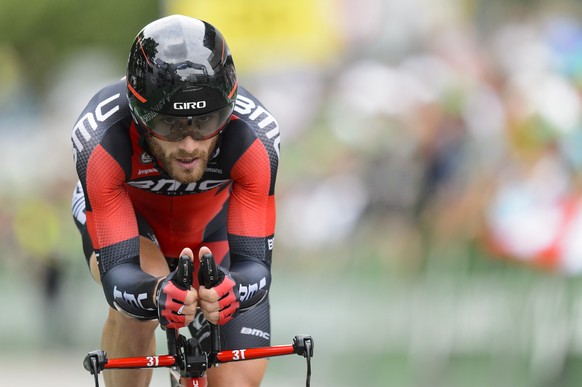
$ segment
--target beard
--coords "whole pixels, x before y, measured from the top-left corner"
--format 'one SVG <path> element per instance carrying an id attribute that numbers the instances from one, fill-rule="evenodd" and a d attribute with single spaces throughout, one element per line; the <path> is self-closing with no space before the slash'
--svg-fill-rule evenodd
<path id="1" fill-rule="evenodd" d="M 159 165 L 166 171 L 171 178 L 183 184 L 187 184 L 199 181 L 204 174 L 209 160 L 215 149 L 217 141 L 217 137 L 213 138 L 208 151 L 197 149 L 193 152 L 189 152 L 182 150 L 167 153 L 163 148 L 158 141 L 163 141 L 150 137 L 145 137 L 153 157 L 157 160 Z M 178 160 L 189 160 L 198 158 L 198 161 L 194 167 L 190 168 L 183 168 L 178 164 Z"/>

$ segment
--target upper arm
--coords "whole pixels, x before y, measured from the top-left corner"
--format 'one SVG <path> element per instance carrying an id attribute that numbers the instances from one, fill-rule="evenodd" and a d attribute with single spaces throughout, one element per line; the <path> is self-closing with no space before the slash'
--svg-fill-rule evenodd
<path id="1" fill-rule="evenodd" d="M 228 230 L 230 234 L 249 237 L 268 237 L 274 234 L 276 215 L 275 206 L 274 185 L 272 169 L 273 164 L 265 147 L 261 141 L 256 139 L 234 165 L 232 173 L 233 177 L 233 183 L 228 220 Z"/>
<path id="2" fill-rule="evenodd" d="M 135 215 L 132 204 L 124 185 L 125 174 L 118 162 L 99 144 L 94 150 L 88 162 L 86 177 L 86 199 L 90 204 L 87 216 L 87 226 L 94 248 L 100 255 L 100 270 L 103 275 L 110 267 L 119 262 L 134 258 L 139 256 L 138 229 Z"/>

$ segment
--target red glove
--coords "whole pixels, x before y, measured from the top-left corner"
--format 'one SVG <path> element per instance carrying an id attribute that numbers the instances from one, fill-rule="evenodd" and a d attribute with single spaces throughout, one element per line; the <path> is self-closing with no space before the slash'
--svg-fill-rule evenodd
<path id="1" fill-rule="evenodd" d="M 228 322 L 234 318 L 235 314 L 239 308 L 239 297 L 235 282 L 229 273 L 224 272 L 220 267 L 218 272 L 222 272 L 224 276 L 221 282 L 213 288 L 217 293 L 220 298 L 219 299 L 220 312 L 219 317 L 218 324 L 222 325 Z"/>
<path id="2" fill-rule="evenodd" d="M 177 272 L 172 272 L 164 279 L 159 283 L 156 297 L 157 301 L 158 317 L 161 325 L 170 328 L 180 328 L 185 326 L 185 316 L 181 314 L 187 294 L 187 290 L 181 289 L 171 281 Z"/>
<path id="3" fill-rule="evenodd" d="M 217 282 L 218 284 L 212 287 L 218 295 L 219 299 L 218 301 L 219 305 L 219 316 L 218 325 L 222 325 L 233 319 L 240 306 L 239 301 L 239 292 L 238 294 L 236 283 L 228 271 L 219 266 L 218 267 L 218 277 Z M 200 283 L 204 283 L 201 273 L 200 275 Z"/>

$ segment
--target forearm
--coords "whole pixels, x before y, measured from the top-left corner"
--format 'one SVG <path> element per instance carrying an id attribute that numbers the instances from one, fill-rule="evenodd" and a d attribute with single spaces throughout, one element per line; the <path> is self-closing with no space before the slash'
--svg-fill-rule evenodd
<path id="1" fill-rule="evenodd" d="M 259 259 L 236 255 L 232 257 L 232 263 L 229 271 L 236 284 L 240 306 L 239 313 L 241 313 L 252 308 L 266 298 L 271 282 L 271 274 L 269 265 L 265 262 Z"/>
<path id="2" fill-rule="evenodd" d="M 155 301 L 155 293 L 159 278 L 154 277 L 142 271 L 137 263 L 122 263 L 113 267 L 104 274 L 102 278 L 103 289 L 107 300 L 110 306 L 125 314 L 138 319 L 145 320 L 154 319 L 158 317 Z"/>

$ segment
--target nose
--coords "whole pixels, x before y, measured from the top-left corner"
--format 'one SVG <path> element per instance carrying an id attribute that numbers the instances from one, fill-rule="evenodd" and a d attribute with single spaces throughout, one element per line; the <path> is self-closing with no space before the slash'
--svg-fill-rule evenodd
<path id="1" fill-rule="evenodd" d="M 178 142 L 178 145 L 180 149 L 184 150 L 189 153 L 191 153 L 197 149 L 200 145 L 200 141 L 194 139 L 191 135 L 187 135 L 185 138 Z"/>

